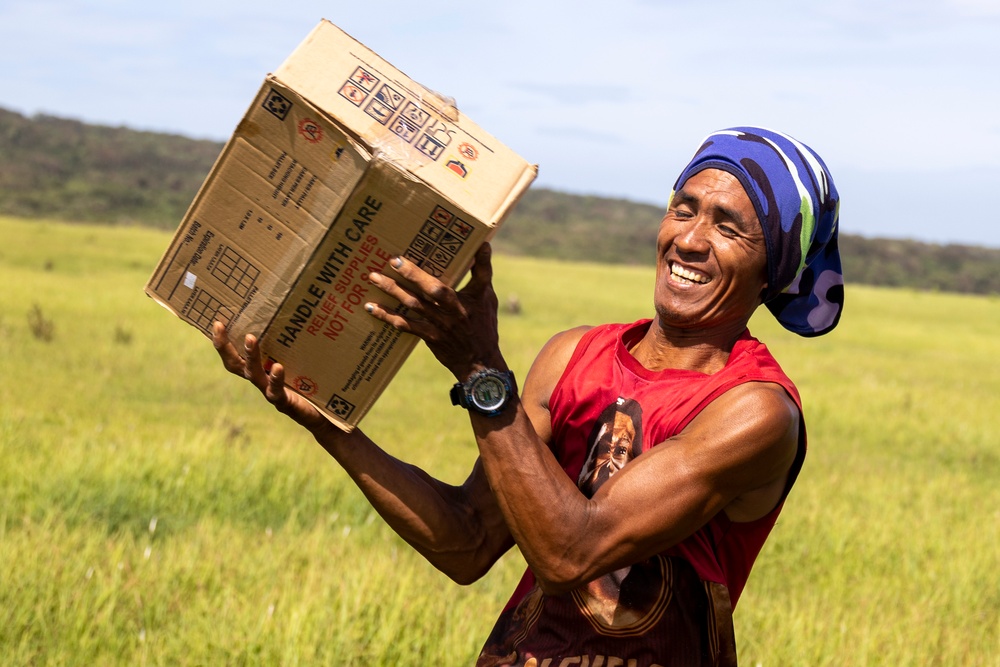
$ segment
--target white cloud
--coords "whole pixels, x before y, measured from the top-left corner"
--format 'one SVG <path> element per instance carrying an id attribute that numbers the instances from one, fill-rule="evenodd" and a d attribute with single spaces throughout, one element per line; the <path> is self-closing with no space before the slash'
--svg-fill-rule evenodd
<path id="1" fill-rule="evenodd" d="M 996 0 L 950 0 L 949 4 L 957 9 L 960 15 L 964 17 L 977 18 L 1000 18 L 1000 3 Z"/>

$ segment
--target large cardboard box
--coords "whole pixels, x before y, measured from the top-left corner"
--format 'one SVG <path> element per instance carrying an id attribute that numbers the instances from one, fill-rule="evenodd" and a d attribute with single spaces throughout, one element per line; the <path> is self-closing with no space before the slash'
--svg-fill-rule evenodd
<path id="1" fill-rule="evenodd" d="M 329 22 L 324 20 L 265 82 L 192 203 L 173 240 L 146 286 L 146 293 L 209 336 L 213 320 L 223 321 L 237 345 L 248 332 L 260 336 L 264 355 L 285 365 L 288 384 L 348 432 L 356 426 L 405 360 L 418 339 L 381 324 L 362 309 L 370 299 L 398 308 L 366 281 L 369 271 L 387 271 L 387 259 L 401 253 L 449 284 L 456 285 L 469 268 L 478 245 L 491 238 L 536 175 L 536 169 L 464 116 L 453 104 L 415 82 Z"/>

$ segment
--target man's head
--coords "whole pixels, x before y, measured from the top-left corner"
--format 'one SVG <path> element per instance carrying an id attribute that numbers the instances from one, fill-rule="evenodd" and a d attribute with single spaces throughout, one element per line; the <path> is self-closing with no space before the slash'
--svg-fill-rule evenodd
<path id="1" fill-rule="evenodd" d="M 843 307 L 843 281 L 837 240 L 839 207 L 839 197 L 825 164 L 810 148 L 786 135 L 761 128 L 739 127 L 720 131 L 708 136 L 673 186 L 678 193 L 692 177 L 707 170 L 719 170 L 729 173 L 737 179 L 750 199 L 763 232 L 767 258 L 766 285 L 763 301 L 784 327 L 803 336 L 817 336 L 836 327 Z"/>

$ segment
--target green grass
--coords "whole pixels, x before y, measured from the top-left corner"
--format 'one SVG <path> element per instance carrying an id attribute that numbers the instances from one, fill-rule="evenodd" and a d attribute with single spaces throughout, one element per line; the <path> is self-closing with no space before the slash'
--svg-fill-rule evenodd
<path id="1" fill-rule="evenodd" d="M 484 580 L 458 588 L 416 556 L 388 530 L 341 471 L 313 441 L 271 410 L 250 387 L 223 372 L 208 341 L 144 296 L 141 289 L 168 242 L 168 234 L 136 228 L 106 228 L 0 218 L 0 334 L 7 361 L 0 386 L 0 654 L 3 665 L 315 665 L 470 664 L 524 566 L 512 552 Z M 851 287 L 842 327 L 827 337 L 805 341 L 783 332 L 763 313 L 752 325 L 800 387 L 806 407 L 811 446 L 805 467 L 735 613 L 742 665 L 996 665 L 1000 644 L 1000 381 L 996 360 L 1000 299 Z M 496 257 L 497 287 L 502 304 L 516 295 L 523 312 L 501 315 L 502 341 L 511 365 L 522 378 L 539 346 L 555 331 L 581 323 L 635 319 L 648 314 L 652 270 Z M 476 455 L 464 414 L 447 404 L 448 375 L 420 347 L 362 425 L 385 448 L 453 482 L 461 481 Z M 49 342 L 38 337 L 38 313 L 52 328 Z"/>

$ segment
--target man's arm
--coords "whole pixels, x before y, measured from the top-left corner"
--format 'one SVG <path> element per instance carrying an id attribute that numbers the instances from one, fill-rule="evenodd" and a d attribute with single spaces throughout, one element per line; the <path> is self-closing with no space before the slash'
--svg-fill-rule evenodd
<path id="1" fill-rule="evenodd" d="M 284 386 L 284 368 L 276 363 L 269 374 L 264 370 L 257 340 L 252 335 L 247 338 L 242 356 L 229 341 L 224 326 L 216 322 L 213 331 L 213 342 L 226 368 L 254 384 L 275 408 L 309 430 L 324 449 L 340 463 L 385 521 L 407 542 L 437 568 L 459 583 L 471 583 L 484 574 L 514 543 L 489 487 L 481 462 L 477 460 L 467 480 L 459 486 L 445 484 L 416 467 L 394 458 L 381 449 L 357 428 L 349 434 L 341 431 L 304 399 Z"/>
<path id="2" fill-rule="evenodd" d="M 535 427 L 548 415 L 548 401 L 580 335 L 570 332 L 551 341 L 535 360 L 520 397 L 494 418 L 470 412 L 485 472 L 508 527 L 543 590 L 553 593 L 568 591 L 603 574 L 650 557 L 682 541 L 721 511 L 731 512 L 733 520 L 753 520 L 769 512 L 779 501 L 798 446 L 798 409 L 779 386 L 768 383 L 750 383 L 736 387 L 714 401 L 677 436 L 647 451 L 603 484 L 593 498 L 586 498 L 562 469 L 548 447 L 549 425 Z M 456 294 L 406 260 L 398 260 L 393 267 L 412 288 L 404 289 L 393 278 L 373 273 L 373 283 L 408 307 L 411 315 L 404 317 L 370 303 L 372 316 L 423 338 L 438 359 L 461 380 L 483 367 L 506 368 L 497 340 L 489 247 L 484 247 L 477 256 L 469 284 Z"/>
<path id="3" fill-rule="evenodd" d="M 708 406 L 682 433 L 644 452 L 601 486 L 592 498 L 585 497 L 547 449 L 527 438 L 526 410 L 519 405 L 496 418 L 471 415 L 483 463 L 511 532 L 542 587 L 548 593 L 566 592 L 606 573 L 657 554 L 690 536 L 719 512 L 733 510 L 733 520 L 753 520 L 766 514 L 778 504 L 797 450 L 798 409 L 777 384 L 751 383 L 735 387 Z"/>

